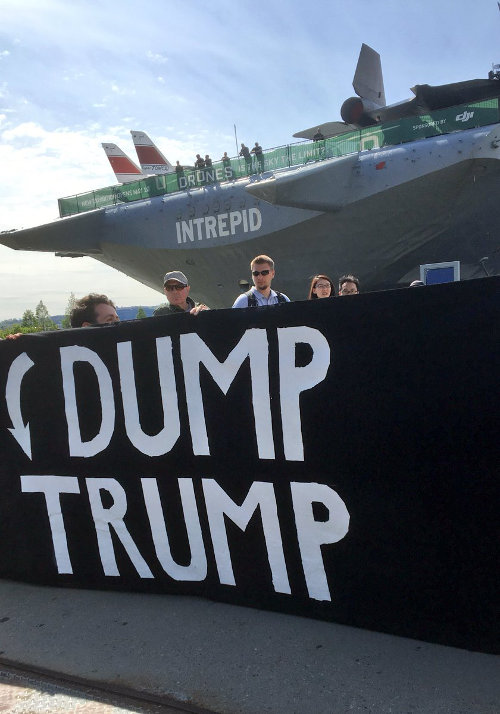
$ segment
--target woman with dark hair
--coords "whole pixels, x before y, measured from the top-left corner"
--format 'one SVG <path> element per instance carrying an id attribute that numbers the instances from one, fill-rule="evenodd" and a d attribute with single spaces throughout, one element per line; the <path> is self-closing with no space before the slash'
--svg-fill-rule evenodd
<path id="1" fill-rule="evenodd" d="M 330 278 L 324 274 L 320 274 L 313 277 L 311 282 L 308 296 L 308 300 L 322 298 L 326 298 L 335 296 L 334 285 Z"/>

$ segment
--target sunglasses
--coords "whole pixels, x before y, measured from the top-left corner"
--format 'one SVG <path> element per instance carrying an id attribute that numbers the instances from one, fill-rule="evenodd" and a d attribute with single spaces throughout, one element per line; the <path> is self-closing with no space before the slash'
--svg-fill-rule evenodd
<path id="1" fill-rule="evenodd" d="M 264 269 L 266 270 L 258 271 L 256 270 L 252 271 L 252 275 L 255 276 L 260 276 L 258 275 L 266 276 L 270 273 L 270 269 Z"/>
<path id="2" fill-rule="evenodd" d="M 182 285 L 177 284 L 175 285 L 166 285 L 164 286 L 165 290 L 170 291 L 175 291 L 173 290 L 180 291 L 184 289 L 188 286 Z"/>

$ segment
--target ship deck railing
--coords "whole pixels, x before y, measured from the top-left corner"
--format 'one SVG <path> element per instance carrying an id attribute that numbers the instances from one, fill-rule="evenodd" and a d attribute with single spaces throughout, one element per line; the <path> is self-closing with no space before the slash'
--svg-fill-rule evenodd
<path id="1" fill-rule="evenodd" d="M 217 184 L 280 169 L 284 169 L 380 148 L 391 146 L 499 122 L 499 98 L 494 98 L 480 102 L 458 105 L 444 109 L 343 133 L 321 141 L 303 141 L 264 150 L 260 157 L 252 154 L 250 160 L 237 156 L 224 161 L 214 162 L 212 167 L 200 169 L 185 166 L 182 172 L 151 176 L 130 183 L 113 186 L 59 199 L 59 215 L 64 217 L 109 206 L 118 205 Z"/>

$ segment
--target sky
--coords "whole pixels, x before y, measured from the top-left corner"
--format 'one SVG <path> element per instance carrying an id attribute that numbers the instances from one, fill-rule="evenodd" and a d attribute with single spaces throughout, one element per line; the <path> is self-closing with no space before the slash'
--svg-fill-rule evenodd
<path id="1" fill-rule="evenodd" d="M 354 3 L 317 0 L 310 6 L 297 0 L 123 0 L 119 4 L 110 0 L 0 0 L 0 231 L 42 224 L 58 217 L 57 199 L 117 183 L 100 142 L 115 142 L 137 162 L 129 130 L 146 131 L 171 162 L 192 163 L 197 152 L 219 158 L 224 151 L 236 155 L 234 125 L 239 142 L 271 148 L 295 141 L 293 133 L 317 124 L 340 119 L 341 102 L 353 95 L 352 78 L 363 41 L 381 54 L 387 103 L 392 103 L 412 97 L 410 87 L 424 83 L 435 85 L 488 76 L 492 63 L 500 63 L 500 13 L 496 0 L 422 0 L 408 4 L 397 0 L 358 0 Z M 72 291 L 78 298 L 90 292 L 107 293 L 119 306 L 160 304 L 163 295 L 90 258 L 58 258 L 51 254 L 12 250 L 0 245 L 0 320 L 19 316 L 42 300 L 51 314 L 63 314 Z M 163 271 L 172 266 L 159 266 L 159 290 Z"/>

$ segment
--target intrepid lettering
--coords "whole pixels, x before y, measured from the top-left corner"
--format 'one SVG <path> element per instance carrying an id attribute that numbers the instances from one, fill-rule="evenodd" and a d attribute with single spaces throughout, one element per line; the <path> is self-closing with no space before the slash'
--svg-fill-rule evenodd
<path id="1" fill-rule="evenodd" d="M 233 236 L 240 232 L 246 233 L 258 231 L 262 225 L 262 214 L 258 208 L 250 208 L 239 211 L 232 211 L 228 213 L 222 213 L 217 216 L 209 216 L 197 218 L 186 221 L 177 221 L 176 226 L 177 240 L 178 244 L 186 243 L 188 240 L 192 242 L 199 240 Z"/>

